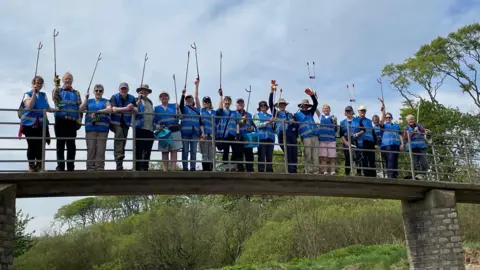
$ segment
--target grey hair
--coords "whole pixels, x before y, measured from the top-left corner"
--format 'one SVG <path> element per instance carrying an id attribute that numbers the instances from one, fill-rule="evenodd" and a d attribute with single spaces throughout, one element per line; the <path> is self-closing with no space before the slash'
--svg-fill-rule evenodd
<path id="1" fill-rule="evenodd" d="M 104 90 L 104 86 L 101 84 L 95 84 L 94 89 L 102 88 L 100 89 Z"/>
<path id="2" fill-rule="evenodd" d="M 63 76 L 62 75 L 62 80 L 64 76 L 65 77 L 67 75 L 71 76 L 73 81 L 73 75 L 69 72 L 65 72 Z"/>

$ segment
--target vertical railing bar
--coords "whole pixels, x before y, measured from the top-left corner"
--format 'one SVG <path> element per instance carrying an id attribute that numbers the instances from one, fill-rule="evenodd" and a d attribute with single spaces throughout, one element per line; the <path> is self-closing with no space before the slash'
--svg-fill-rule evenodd
<path id="1" fill-rule="evenodd" d="M 415 179 L 415 175 L 413 159 L 412 148 L 411 140 L 410 136 L 410 132 L 411 131 L 407 130 L 407 137 L 409 149 L 409 154 L 411 169 L 412 179 Z"/>
<path id="2" fill-rule="evenodd" d="M 282 128 L 283 138 L 284 156 L 285 174 L 288 174 L 288 167 L 289 163 L 288 162 L 288 153 L 287 146 L 288 148 L 286 133 L 286 120 L 284 119 L 282 119 Z"/>
<path id="3" fill-rule="evenodd" d="M 44 172 L 45 172 L 46 148 L 46 136 L 47 132 L 48 122 L 46 111 L 46 109 L 44 109 L 42 113 L 43 113 L 42 132 L 42 148 L 41 167 L 41 171 Z"/>
<path id="4" fill-rule="evenodd" d="M 132 171 L 136 171 L 136 115 L 135 111 L 133 111 L 132 116 L 132 138 Z M 128 143 L 128 140 L 127 141 Z"/>
<path id="5" fill-rule="evenodd" d="M 215 129 L 216 125 L 214 125 L 215 121 L 215 116 L 213 115 L 211 115 L 212 123 L 212 160 L 212 171 L 215 172 L 216 172 L 216 159 L 217 155 L 216 150 L 216 131 Z"/>
<path id="6" fill-rule="evenodd" d="M 349 125 L 347 120 L 347 131 L 348 141 L 347 139 L 349 151 L 350 167 L 350 176 L 354 175 L 354 171 L 353 154 L 351 143 L 351 136 L 350 123 Z"/>

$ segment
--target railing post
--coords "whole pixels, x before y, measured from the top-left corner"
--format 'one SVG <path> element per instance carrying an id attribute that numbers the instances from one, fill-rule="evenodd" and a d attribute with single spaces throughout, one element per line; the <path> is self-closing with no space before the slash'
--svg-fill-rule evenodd
<path id="1" fill-rule="evenodd" d="M 216 150 L 216 131 L 215 129 L 216 125 L 214 125 L 215 121 L 215 116 L 213 115 L 211 115 L 212 125 L 212 162 L 212 171 L 215 172 L 216 170 L 216 159 L 217 155 Z"/>
<path id="2" fill-rule="evenodd" d="M 412 148 L 410 135 L 410 131 L 408 129 L 407 131 L 407 135 L 409 150 L 409 156 L 410 160 L 411 168 L 412 179 L 415 179 L 415 173 L 413 159 Z"/>
<path id="3" fill-rule="evenodd" d="M 42 113 L 43 113 L 43 117 L 42 134 L 42 148 L 41 167 L 41 171 L 44 172 L 45 172 L 46 148 L 46 139 L 48 124 L 48 120 L 46 112 L 46 109 L 44 109 Z"/>
<path id="4" fill-rule="evenodd" d="M 132 171 L 136 171 L 136 115 L 135 111 L 133 111 L 132 116 Z M 128 142 L 128 138 L 124 138 L 127 140 Z"/>
<path id="5" fill-rule="evenodd" d="M 354 174 L 353 170 L 354 168 L 353 157 L 353 153 L 351 143 L 351 133 L 350 126 L 347 120 L 347 126 L 348 146 L 349 150 L 350 168 L 350 175 L 352 175 Z"/>
<path id="6" fill-rule="evenodd" d="M 436 178 L 439 183 L 440 179 L 440 178 L 438 170 L 437 158 L 435 148 L 433 140 L 431 145 L 432 149 L 432 152 L 434 163 L 435 168 Z"/>
<path id="7" fill-rule="evenodd" d="M 285 173 L 288 174 L 288 167 L 289 165 L 287 148 L 288 148 L 286 133 L 286 120 L 284 119 L 282 119 L 282 129 L 283 143 L 284 153 L 284 157 Z"/>
<path id="8" fill-rule="evenodd" d="M 469 148 L 467 146 L 467 142 L 465 137 L 463 134 L 463 140 L 465 155 L 465 160 L 467 164 L 467 174 L 469 182 L 471 183 L 472 181 L 470 173 L 470 167 L 469 152 Z"/>

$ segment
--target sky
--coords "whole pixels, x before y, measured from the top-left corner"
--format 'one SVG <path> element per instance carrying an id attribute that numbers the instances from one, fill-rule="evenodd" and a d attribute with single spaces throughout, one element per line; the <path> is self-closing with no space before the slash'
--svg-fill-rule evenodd
<path id="1" fill-rule="evenodd" d="M 310 0 L 247 0 L 227 1 L 221 0 L 185 1 L 143 0 L 136 1 L 106 0 L 53 0 L 35 1 L 17 0 L 13 1 L 0 1 L 1 34 L 0 49 L 0 108 L 16 109 L 34 74 L 38 42 L 44 43 L 40 53 L 38 73 L 46 79 L 46 90 L 50 95 L 53 85 L 53 29 L 57 29 L 57 73 L 71 72 L 74 76 L 74 87 L 84 95 L 89 83 L 98 53 L 103 53 L 92 84 L 101 83 L 106 87 L 106 98 L 115 93 L 120 82 L 129 82 L 132 91 L 140 85 L 144 56 L 148 52 L 144 81 L 154 90 L 150 97 L 157 105 L 159 92 L 166 89 L 174 99 L 174 87 L 172 75 L 176 74 L 179 95 L 184 82 L 187 57 L 187 51 L 191 50 L 187 87 L 187 91 L 191 93 L 196 73 L 194 53 L 189 44 L 197 42 L 200 77 L 200 96 L 211 96 L 215 105 L 218 100 L 219 76 L 219 53 L 223 53 L 222 87 L 225 95 L 247 100 L 248 96 L 244 89 L 251 85 L 252 91 L 249 111 L 254 113 L 259 101 L 268 99 L 270 80 L 275 79 L 283 91 L 283 97 L 291 104 L 286 109 L 295 112 L 301 99 L 307 98 L 304 89 L 308 87 L 316 89 L 320 105 L 328 103 L 335 115 L 342 119 L 344 106 L 348 105 L 349 95 L 345 85 L 355 84 L 356 106 L 367 105 L 367 114 L 379 113 L 380 87 L 376 80 L 380 76 L 383 66 L 392 62 L 399 63 L 411 55 L 422 45 L 439 36 L 444 36 L 464 25 L 472 23 L 480 16 L 480 0 L 369 1 L 351 0 L 326 1 Z M 58 208 L 79 198 L 17 199 L 17 208 L 34 217 L 27 228 L 39 234 L 48 229 Z M 26 148 L 26 141 L 11 138 L 0 140 L 0 170 L 26 170 L 25 150 L 15 151 L 11 148 Z M 452 84 L 439 92 L 438 98 L 441 103 L 466 110 L 473 109 L 472 102 Z M 0 137 L 15 137 L 18 130 L 16 112 L 2 112 L 0 116 Z M 402 99 L 399 94 L 388 87 L 388 80 L 384 77 L 384 92 L 387 109 L 398 117 Z M 309 80 L 306 62 L 316 62 L 316 81 Z M 55 159 L 54 145 L 47 146 L 47 159 Z M 78 140 L 76 148 L 85 149 L 85 140 Z M 86 159 L 85 151 L 79 151 L 76 159 Z M 76 168 L 85 169 L 85 162 L 76 162 Z M 55 169 L 55 163 L 47 163 L 47 169 Z M 154 153 L 151 159 L 160 159 L 160 154 Z M 113 160 L 113 152 L 108 152 L 106 157 Z M 114 168 L 114 163 L 107 163 L 107 168 Z M 83 129 L 78 136 L 84 137 Z"/>

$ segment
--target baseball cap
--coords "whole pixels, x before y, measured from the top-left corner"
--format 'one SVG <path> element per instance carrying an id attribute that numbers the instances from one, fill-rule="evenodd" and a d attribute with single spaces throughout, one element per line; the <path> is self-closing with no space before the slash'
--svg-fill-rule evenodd
<path id="1" fill-rule="evenodd" d="M 205 102 L 210 102 L 211 104 L 211 98 L 208 96 L 204 96 L 206 97 L 203 97 L 202 101 Z"/>
<path id="2" fill-rule="evenodd" d="M 243 102 L 244 102 L 244 99 L 242 98 L 238 98 L 236 101 L 236 103 Z"/>
<path id="3" fill-rule="evenodd" d="M 345 109 L 345 111 L 353 111 L 353 110 L 352 106 L 346 106 Z"/>
<path id="4" fill-rule="evenodd" d="M 189 98 L 193 98 L 193 95 L 191 94 L 189 94 L 185 96 L 185 99 Z"/>
<path id="5" fill-rule="evenodd" d="M 122 82 L 120 83 L 118 88 L 121 89 L 121 88 L 125 88 L 129 89 L 129 87 L 128 83 L 124 82 Z"/>

